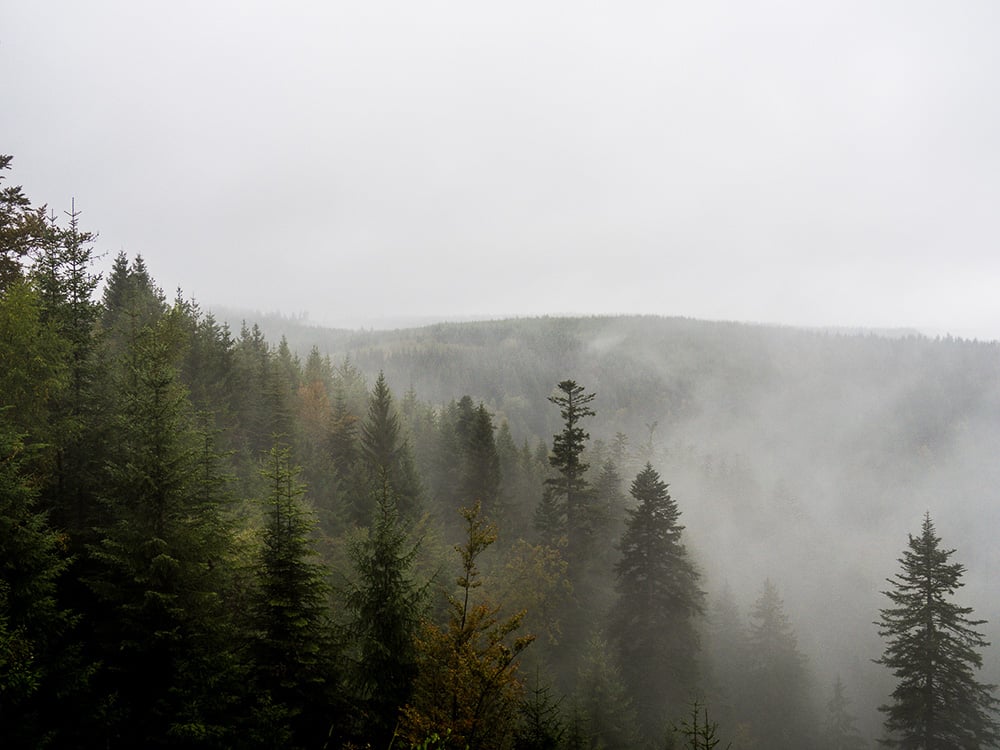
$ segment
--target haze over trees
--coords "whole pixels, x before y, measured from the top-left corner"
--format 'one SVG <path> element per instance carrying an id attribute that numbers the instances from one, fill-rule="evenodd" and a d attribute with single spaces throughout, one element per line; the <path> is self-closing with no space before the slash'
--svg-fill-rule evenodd
<path id="1" fill-rule="evenodd" d="M 851 336 L 661 319 L 543 319 L 448 325 L 385 333 L 331 331 L 272 321 L 226 323 L 182 295 L 168 301 L 141 257 L 117 256 L 106 280 L 91 271 L 95 242 L 73 210 L 65 227 L 7 186 L 0 201 L 0 732 L 3 747 L 210 747 L 633 748 L 637 747 L 858 748 L 881 740 L 912 748 L 997 746 L 995 663 L 987 641 L 997 609 L 983 582 L 994 555 L 988 501 L 1000 478 L 990 446 L 1000 412 L 1000 350 L 992 344 Z M 927 515 L 881 602 L 877 588 L 894 563 L 881 552 L 944 488 L 964 500 L 934 514 L 963 529 L 970 569 L 951 561 Z M 951 597 L 965 584 L 988 618 Z"/>

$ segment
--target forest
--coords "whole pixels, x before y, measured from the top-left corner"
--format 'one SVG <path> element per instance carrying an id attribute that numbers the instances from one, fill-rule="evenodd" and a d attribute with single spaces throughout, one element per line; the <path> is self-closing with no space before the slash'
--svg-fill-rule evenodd
<path id="1" fill-rule="evenodd" d="M 60 217 L 4 182 L 0 202 L 0 738 L 3 747 L 411 748 L 558 749 L 672 748 L 795 749 L 1000 747 L 994 686 L 1000 664 L 989 646 L 1000 612 L 989 576 L 1000 561 L 994 542 L 1000 435 L 1000 345 L 916 334 L 813 331 L 656 317 L 534 318 L 435 325 L 394 331 L 334 330 L 275 315 L 206 310 L 180 292 L 168 298 L 141 256 L 119 253 L 105 279 L 94 271 L 97 242 L 74 210 Z"/>

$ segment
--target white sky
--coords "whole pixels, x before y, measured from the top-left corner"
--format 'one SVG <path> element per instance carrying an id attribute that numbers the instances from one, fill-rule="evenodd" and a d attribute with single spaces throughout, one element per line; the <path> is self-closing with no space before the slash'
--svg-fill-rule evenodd
<path id="1" fill-rule="evenodd" d="M 307 314 L 313 321 L 353 326 L 388 319 L 574 313 L 645 313 L 803 325 L 904 326 L 971 337 L 1000 339 L 1000 2 L 855 2 L 543 2 L 377 2 L 30 1 L 0 6 L 0 152 L 15 156 L 9 182 L 22 185 L 33 201 L 64 211 L 74 196 L 86 228 L 100 231 L 100 251 L 140 253 L 170 297 L 178 285 L 199 302 Z"/>

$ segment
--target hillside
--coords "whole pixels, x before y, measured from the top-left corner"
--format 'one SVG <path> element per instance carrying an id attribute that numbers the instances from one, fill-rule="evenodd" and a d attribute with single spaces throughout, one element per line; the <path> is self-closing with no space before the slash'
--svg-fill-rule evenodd
<path id="1" fill-rule="evenodd" d="M 679 502 L 712 590 L 729 585 L 746 604 L 766 576 L 779 583 L 790 611 L 818 657 L 838 661 L 840 651 L 854 653 L 857 675 L 843 675 L 855 685 L 878 683 L 881 675 L 866 661 L 877 654 L 878 640 L 870 623 L 902 544 L 927 510 L 938 520 L 944 538 L 962 540 L 960 554 L 970 571 L 966 590 L 995 633 L 1000 633 L 1000 607 L 988 584 L 1000 561 L 991 533 L 999 520 L 995 493 L 1000 481 L 996 457 L 1000 441 L 1000 345 L 963 340 L 834 333 L 676 318 L 595 317 L 566 319 L 543 318 L 444 324 L 393 331 L 348 331 L 324 329 L 273 318 L 260 320 L 269 341 L 284 337 L 303 357 L 313 345 L 335 362 L 347 357 L 371 378 L 381 369 L 398 393 L 410 389 L 431 402 L 444 403 L 463 393 L 484 401 L 500 421 L 507 420 L 516 440 L 549 440 L 559 427 L 559 414 L 545 401 L 557 381 L 571 377 L 597 394 L 591 436 L 609 446 L 619 432 L 627 436 L 632 473 L 647 458 L 661 471 Z"/>

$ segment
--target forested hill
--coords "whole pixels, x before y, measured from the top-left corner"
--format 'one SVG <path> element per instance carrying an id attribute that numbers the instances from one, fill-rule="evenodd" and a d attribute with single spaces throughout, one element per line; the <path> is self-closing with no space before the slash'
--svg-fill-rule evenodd
<path id="1" fill-rule="evenodd" d="M 857 681 L 877 680 L 867 662 L 879 649 L 869 614 L 878 606 L 886 572 L 893 569 L 902 528 L 912 530 L 923 512 L 931 511 L 948 538 L 959 539 L 970 569 L 969 596 L 992 622 L 1000 625 L 1000 609 L 989 587 L 989 576 L 1000 564 L 991 531 L 999 525 L 1000 462 L 1000 344 L 925 336 L 830 332 L 681 318 L 641 317 L 535 318 L 449 323 L 391 331 L 347 331 L 326 329 L 275 317 L 259 319 L 270 341 L 284 337 L 304 357 L 313 345 L 336 361 L 347 358 L 371 378 L 381 370 L 399 394 L 410 390 L 440 405 L 464 393 L 484 402 L 499 422 L 507 421 L 516 440 L 548 441 L 560 426 L 559 412 L 545 402 L 556 382 L 571 377 L 596 394 L 589 431 L 600 449 L 626 437 L 633 473 L 647 457 L 660 470 L 684 509 L 686 522 L 713 582 L 751 596 L 766 575 L 779 582 L 795 618 L 803 625 L 802 638 L 820 653 L 853 652 Z"/>
<path id="2" fill-rule="evenodd" d="M 382 747 L 496 750 L 697 747 L 697 705 L 708 704 L 734 749 L 856 748 L 882 734 L 877 709 L 893 692 L 891 672 L 873 661 L 900 644 L 926 597 L 886 615 L 885 588 L 908 536 L 913 554 L 936 569 L 932 590 L 944 597 L 968 568 L 960 603 L 974 605 L 984 637 L 959 650 L 930 639 L 936 658 L 891 657 L 910 673 L 939 658 L 949 663 L 947 691 L 980 696 L 942 729 L 994 740 L 989 687 L 1000 671 L 987 641 L 996 641 L 1000 617 L 990 578 L 1000 562 L 995 543 L 1000 354 L 996 344 L 824 333 L 660 318 L 551 318 L 446 324 L 388 332 L 327 331 L 294 321 L 226 324 L 181 294 L 169 302 L 142 258 L 118 255 L 106 279 L 93 274 L 93 235 L 51 222 L 15 189 L 0 193 L 0 498 L 0 735 L 4 747 Z M 901 702 L 890 733 L 922 726 L 918 707 Z M 959 551 L 958 566 L 947 566 L 935 529 Z M 983 649 L 983 688 L 966 669 Z M 967 609 L 940 609 L 953 633 Z"/>

